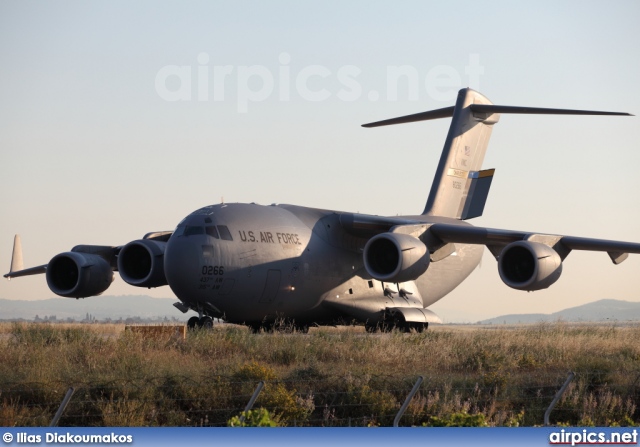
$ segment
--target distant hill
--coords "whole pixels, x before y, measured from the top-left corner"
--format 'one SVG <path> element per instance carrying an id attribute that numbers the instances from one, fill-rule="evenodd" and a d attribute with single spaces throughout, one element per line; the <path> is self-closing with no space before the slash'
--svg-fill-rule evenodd
<path id="1" fill-rule="evenodd" d="M 173 303 L 179 301 L 174 298 L 154 298 L 147 296 L 97 296 L 78 300 L 69 298 L 55 298 L 33 301 L 0 299 L 0 320 L 11 320 L 20 319 L 33 320 L 37 314 L 42 319 L 46 316 L 55 316 L 58 321 L 70 318 L 80 321 L 85 319 L 88 313 L 97 320 L 104 320 L 108 318 L 113 320 L 131 318 L 154 319 L 173 318 L 186 319 L 188 314 L 183 314 L 174 307 Z"/>
<path id="2" fill-rule="evenodd" d="M 609 299 L 604 299 L 592 303 L 570 308 L 550 314 L 511 314 L 480 321 L 481 324 L 508 324 L 562 321 L 573 322 L 592 322 L 615 321 L 625 322 L 628 321 L 640 321 L 640 302 L 632 302 Z"/>

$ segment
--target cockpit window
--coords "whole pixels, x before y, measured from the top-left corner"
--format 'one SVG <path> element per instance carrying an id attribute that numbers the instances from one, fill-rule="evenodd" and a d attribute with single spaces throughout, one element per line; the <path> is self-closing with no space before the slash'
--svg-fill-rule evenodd
<path id="1" fill-rule="evenodd" d="M 218 229 L 220 236 L 221 240 L 233 241 L 232 236 L 227 226 L 223 225 L 218 225 Z"/>
<path id="2" fill-rule="evenodd" d="M 204 234 L 205 232 L 204 227 L 200 226 L 188 226 L 185 228 L 184 235 L 187 236 Z"/>
<path id="3" fill-rule="evenodd" d="M 219 239 L 219 235 L 218 231 L 215 226 L 209 226 L 205 227 L 206 234 L 216 239 Z"/>
<path id="4" fill-rule="evenodd" d="M 233 240 L 231 233 L 227 226 L 221 225 L 216 226 L 210 225 L 205 227 L 201 226 L 191 226 L 179 225 L 176 229 L 174 233 L 175 236 L 185 236 L 200 235 L 205 234 L 216 239 L 220 239 L 229 241 Z"/>

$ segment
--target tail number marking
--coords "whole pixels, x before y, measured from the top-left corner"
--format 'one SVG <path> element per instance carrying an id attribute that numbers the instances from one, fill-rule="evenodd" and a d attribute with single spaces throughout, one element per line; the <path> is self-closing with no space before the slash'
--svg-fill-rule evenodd
<path id="1" fill-rule="evenodd" d="M 204 265 L 202 268 L 202 275 L 207 276 L 219 276 L 224 275 L 224 266 L 220 266 Z"/>

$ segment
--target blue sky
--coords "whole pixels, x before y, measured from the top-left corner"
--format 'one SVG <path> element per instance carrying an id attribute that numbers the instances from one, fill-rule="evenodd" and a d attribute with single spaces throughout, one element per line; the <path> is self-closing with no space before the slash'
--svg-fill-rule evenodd
<path id="1" fill-rule="evenodd" d="M 118 2 L 2 2 L 0 8 L 0 185 L 3 191 L 0 227 L 0 255 L 8 271 L 13 234 L 21 233 L 26 265 L 38 265 L 78 244 L 120 245 L 155 230 L 171 230 L 189 211 L 216 202 L 288 203 L 382 215 L 418 213 L 423 209 L 449 123 L 445 120 L 376 129 L 361 129 L 362 123 L 451 105 L 457 89 L 472 85 L 498 104 L 621 111 L 640 115 L 639 3 L 634 1 L 440 2 Z M 640 242 L 639 118 L 523 116 L 510 115 L 495 126 L 484 167 L 497 169 L 484 216 L 471 223 L 484 226 Z M 563 277 L 550 289 L 532 294 L 511 290 L 500 281 L 494 260 L 487 253 L 482 266 L 469 280 L 433 308 L 449 320 L 518 312 L 549 312 L 603 298 L 640 301 L 640 255 L 614 268 L 606 254 L 572 253 L 564 264 Z M 43 276 L 0 282 L 0 298 L 33 299 L 52 297 Z M 402 77 L 395 99 L 389 89 L 389 72 L 399 66 L 418 77 L 413 91 Z M 116 280 L 108 294 L 147 293 Z M 178 76 L 159 77 L 163 69 L 190 73 L 188 90 Z M 190 93 L 189 100 L 167 101 L 161 92 L 165 91 Z M 173 296 L 167 286 L 150 292 L 157 297 Z"/>

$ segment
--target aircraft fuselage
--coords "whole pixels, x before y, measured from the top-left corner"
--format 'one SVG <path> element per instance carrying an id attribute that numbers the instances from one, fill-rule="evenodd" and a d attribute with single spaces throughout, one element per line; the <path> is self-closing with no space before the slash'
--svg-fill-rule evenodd
<path id="1" fill-rule="evenodd" d="M 416 280 L 400 284 L 383 283 L 370 277 L 365 270 L 362 253 L 368 238 L 353 236 L 343 228 L 337 212 L 288 205 L 220 204 L 206 207 L 193 212 L 180 223 L 167 243 L 163 264 L 168 283 L 178 298 L 189 306 L 212 316 L 221 317 L 230 322 L 252 324 L 283 318 L 303 324 L 330 324 L 356 320 L 376 322 L 381 319 L 385 308 L 408 306 L 407 300 L 420 299 L 424 308 L 443 297 L 467 277 L 480 262 L 483 246 L 456 244 L 456 252 L 440 261 L 431 263 L 428 271 Z M 420 222 L 439 221 L 444 219 L 418 215 Z M 398 290 L 408 292 L 403 298 Z"/>

